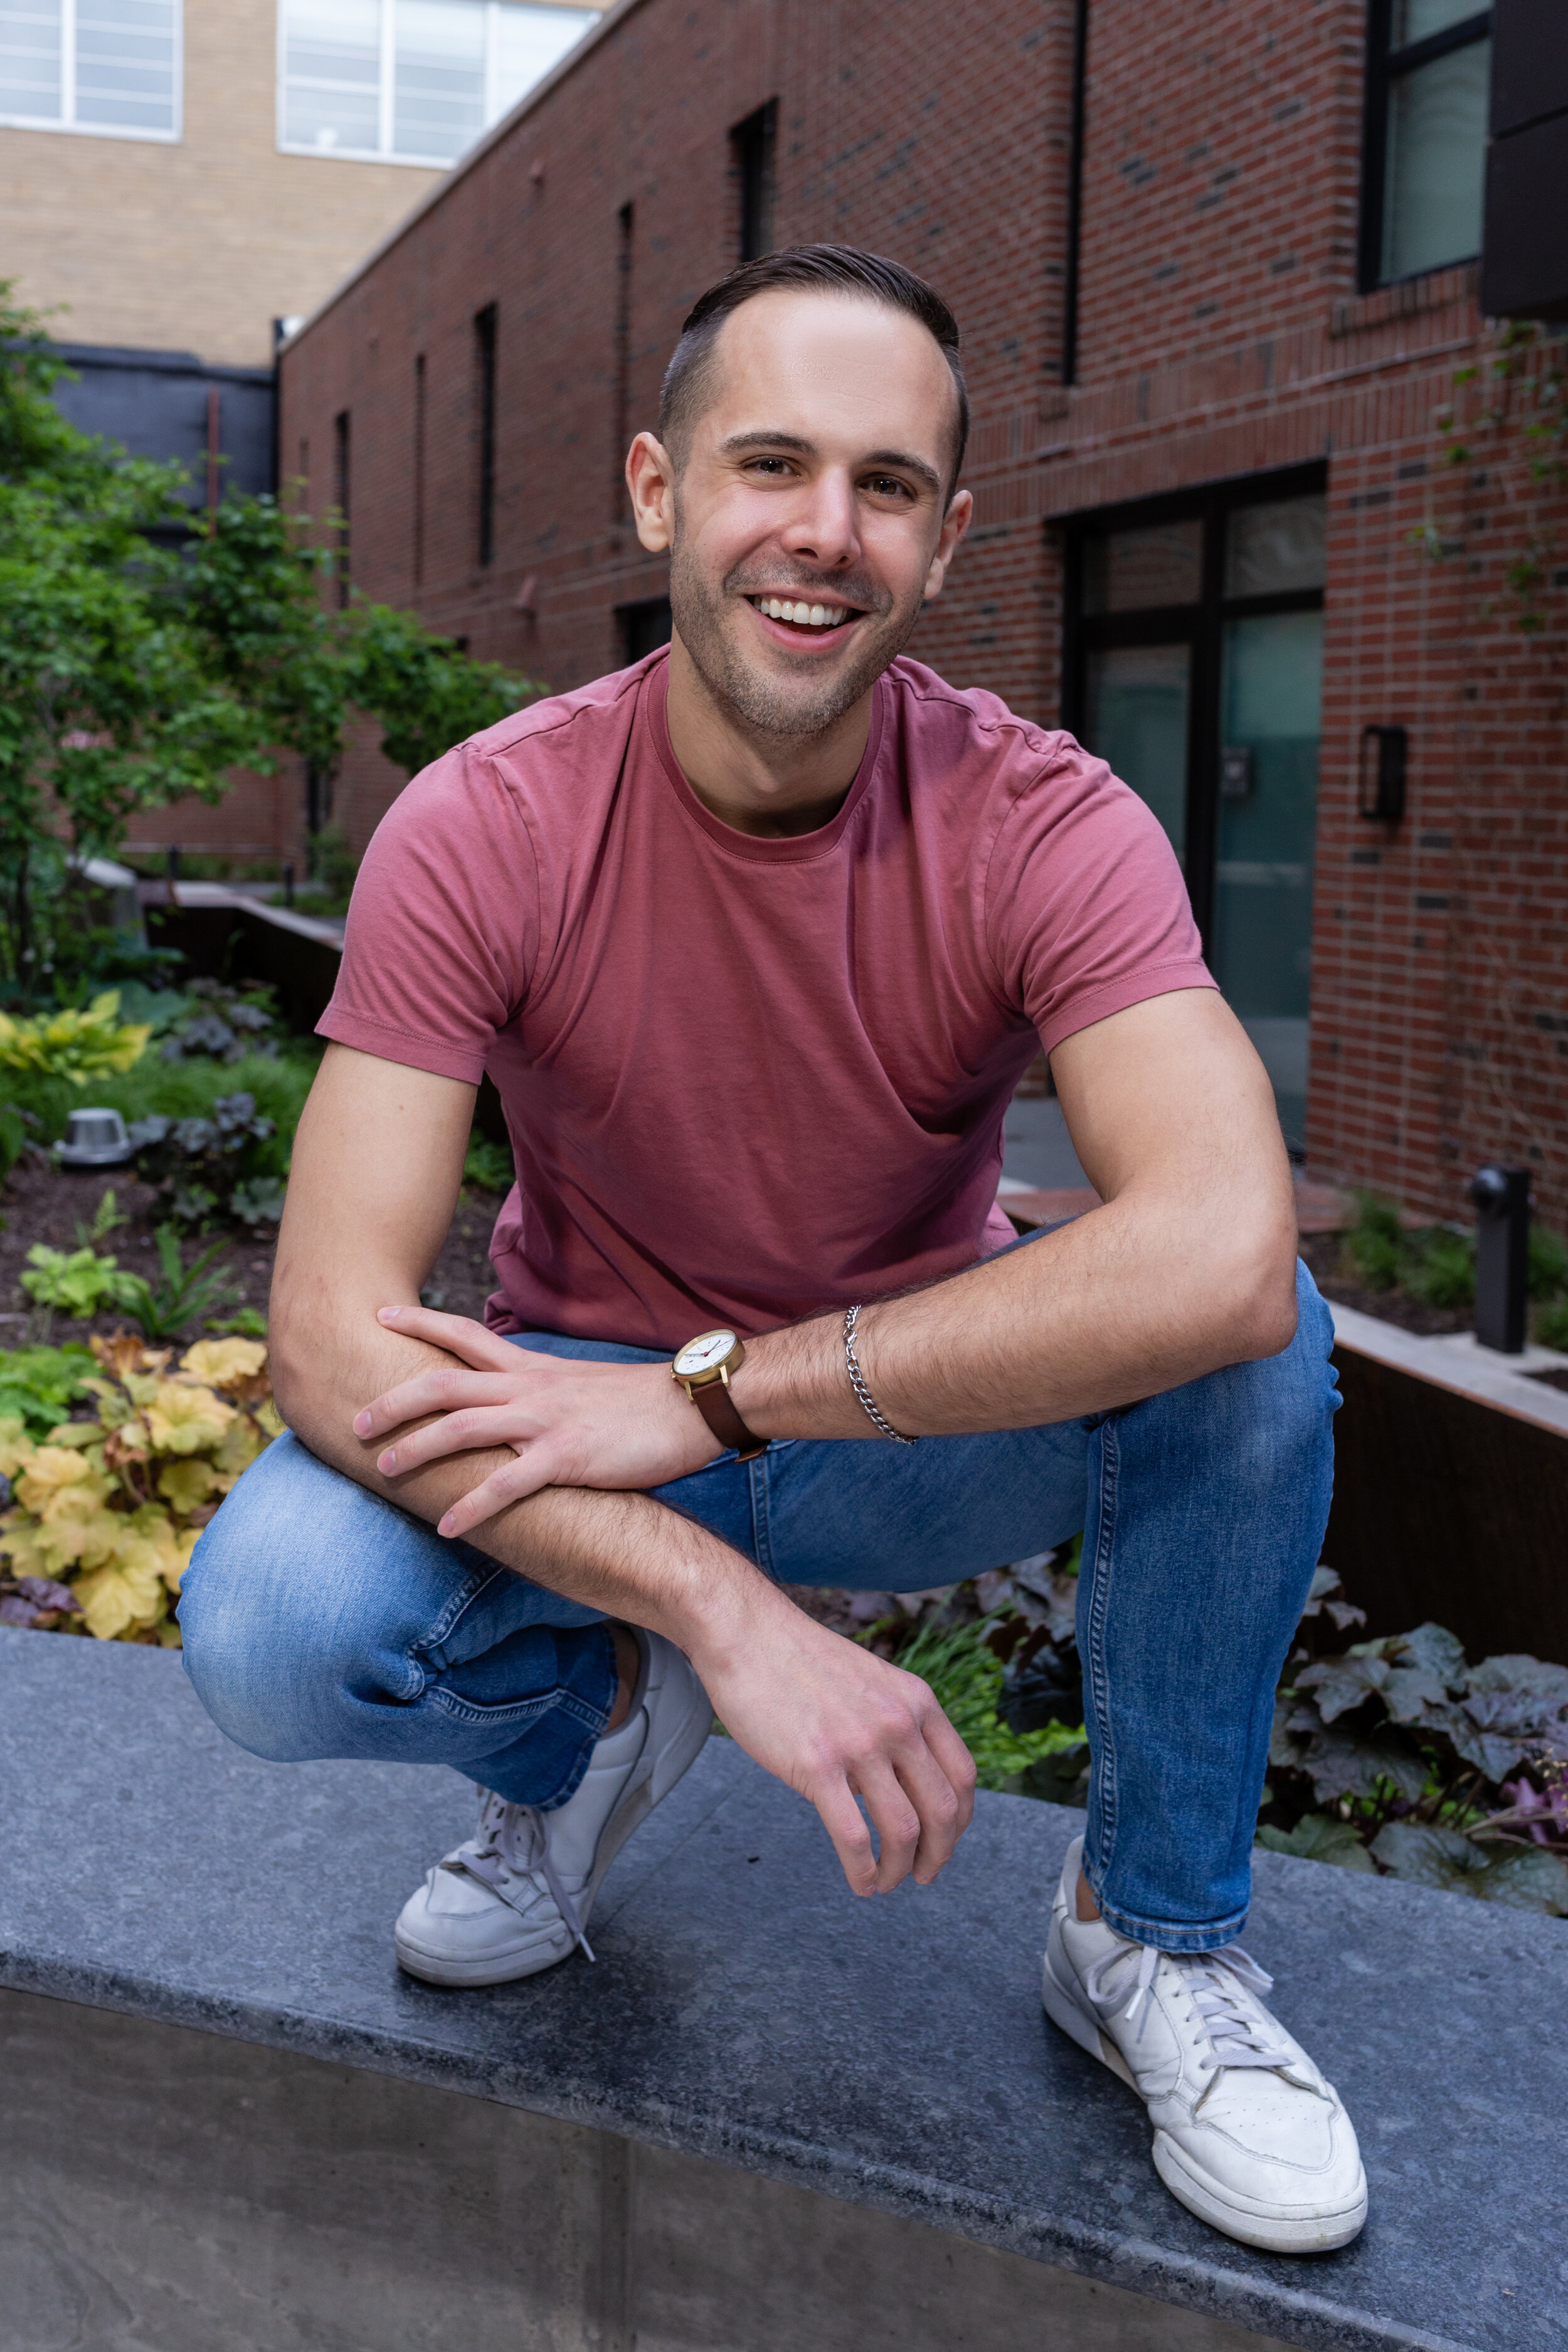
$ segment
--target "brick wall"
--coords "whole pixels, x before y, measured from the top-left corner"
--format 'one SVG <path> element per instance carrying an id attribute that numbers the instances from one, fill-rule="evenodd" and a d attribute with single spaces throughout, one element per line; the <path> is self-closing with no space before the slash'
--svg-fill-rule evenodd
<path id="1" fill-rule="evenodd" d="M 1441 468 L 1433 422 L 1482 334 L 1470 270 L 1450 269 L 1369 298 L 1354 293 L 1363 10 L 1359 0 L 1091 0 L 1077 382 L 1060 383 L 1072 32 L 1069 1 L 624 0 L 582 63 L 492 142 L 300 338 L 283 363 L 283 470 L 305 473 L 313 512 L 330 503 L 333 418 L 352 415 L 353 572 L 360 585 L 562 688 L 618 660 L 615 608 L 664 590 L 627 525 L 618 474 L 625 434 L 653 419 L 659 375 L 686 306 L 736 255 L 739 207 L 726 134 L 765 99 L 778 98 L 774 241 L 835 237 L 889 252 L 931 277 L 959 311 L 974 402 L 975 530 L 913 648 L 960 685 L 984 684 L 1047 721 L 1058 713 L 1062 609 L 1053 520 L 1100 505 L 1327 457 L 1331 523 L 1308 1147 L 1314 1168 L 1388 1186 L 1426 1212 L 1462 1215 L 1461 1180 L 1489 1155 L 1531 1159 L 1546 1215 L 1567 1223 L 1568 841 L 1562 585 L 1544 589 L 1545 635 L 1527 640 L 1515 626 L 1503 567 L 1531 527 L 1521 460 Z M 498 305 L 500 415 L 496 557 L 478 568 L 475 312 Z M 1410 816 L 1391 835 L 1354 815 L 1356 746 L 1369 721 L 1411 730 Z M 401 780 L 371 755 L 346 764 L 339 810 L 354 840 L 365 840 Z M 634 207 L 626 394 L 616 341 L 618 214 Z M 425 356 L 423 467 L 415 449 L 415 361 Z M 1430 523 L 1451 552 L 1436 565 L 1409 538 Z"/>

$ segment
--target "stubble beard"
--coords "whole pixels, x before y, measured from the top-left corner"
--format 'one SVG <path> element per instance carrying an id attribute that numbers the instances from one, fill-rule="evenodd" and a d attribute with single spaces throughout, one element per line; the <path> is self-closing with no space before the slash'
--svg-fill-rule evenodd
<path id="1" fill-rule="evenodd" d="M 920 601 L 905 613 L 889 601 L 884 610 L 870 609 L 858 624 L 853 656 L 821 677 L 811 674 L 818 666 L 814 656 L 802 656 L 803 675 L 794 681 L 746 662 L 726 621 L 737 597 L 777 586 L 776 581 L 747 582 L 744 566 L 736 567 L 714 594 L 679 533 L 679 521 L 672 546 L 669 592 L 673 625 L 709 696 L 724 713 L 757 739 L 796 742 L 826 734 L 861 699 L 910 639 L 920 617 Z M 872 602 L 868 583 L 857 583 L 856 593 Z"/>

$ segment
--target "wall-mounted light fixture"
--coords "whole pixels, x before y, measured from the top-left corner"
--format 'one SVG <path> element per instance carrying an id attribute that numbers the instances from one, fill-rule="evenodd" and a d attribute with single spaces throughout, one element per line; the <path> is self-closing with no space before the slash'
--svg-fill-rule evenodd
<path id="1" fill-rule="evenodd" d="M 1357 813 L 1362 819 L 1388 824 L 1398 823 L 1405 815 L 1407 743 L 1407 730 L 1402 726 L 1371 725 L 1363 728 L 1360 744 Z"/>
<path id="2" fill-rule="evenodd" d="M 1249 796 L 1254 785 L 1254 753 L 1251 746 L 1226 746 L 1220 751 L 1219 790 L 1221 797 L 1237 799 Z"/>

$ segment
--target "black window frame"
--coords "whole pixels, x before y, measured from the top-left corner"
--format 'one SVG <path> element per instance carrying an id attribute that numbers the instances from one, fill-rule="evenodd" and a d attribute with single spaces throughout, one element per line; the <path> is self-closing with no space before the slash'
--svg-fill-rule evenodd
<path id="1" fill-rule="evenodd" d="M 1359 229 L 1358 290 L 1363 294 L 1433 274 L 1435 268 L 1457 267 L 1479 258 L 1480 253 L 1455 256 L 1426 269 L 1391 278 L 1383 276 L 1383 260 L 1389 111 L 1395 84 L 1409 74 L 1444 56 L 1491 37 L 1493 11 L 1489 5 L 1426 39 L 1390 49 L 1394 0 L 1368 0 L 1363 134 L 1362 195 Z"/>
<path id="2" fill-rule="evenodd" d="M 670 640 L 672 626 L 670 602 L 666 594 L 616 607 L 615 614 L 621 667 L 628 667 Z"/>
<path id="3" fill-rule="evenodd" d="M 1061 534 L 1064 599 L 1062 724 L 1081 741 L 1088 706 L 1088 655 L 1096 650 L 1116 646 L 1187 645 L 1190 653 L 1184 868 L 1188 894 L 1205 952 L 1212 939 L 1218 832 L 1221 738 L 1220 682 L 1225 626 L 1235 619 L 1324 608 L 1323 587 L 1284 591 L 1260 596 L 1226 597 L 1224 591 L 1226 520 L 1240 509 L 1328 493 L 1327 461 L 1230 478 L 1183 491 L 1086 510 L 1053 520 L 1051 528 Z M 1204 524 L 1199 595 L 1196 601 L 1124 613 L 1087 615 L 1082 609 L 1085 551 L 1090 540 L 1109 531 L 1187 520 L 1196 516 Z"/>

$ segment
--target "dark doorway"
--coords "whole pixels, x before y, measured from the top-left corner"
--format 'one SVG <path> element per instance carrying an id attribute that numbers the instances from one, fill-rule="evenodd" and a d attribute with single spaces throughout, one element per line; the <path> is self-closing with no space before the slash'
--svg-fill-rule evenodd
<path id="1" fill-rule="evenodd" d="M 1268 1067 L 1288 1144 L 1303 1149 L 1308 1063 L 1310 938 L 1318 778 L 1326 502 L 1324 468 L 1318 465 L 1071 519 L 1067 526 L 1068 626 L 1064 713 L 1067 725 L 1145 800 L 1161 821 L 1181 862 L 1210 968 Z"/>

